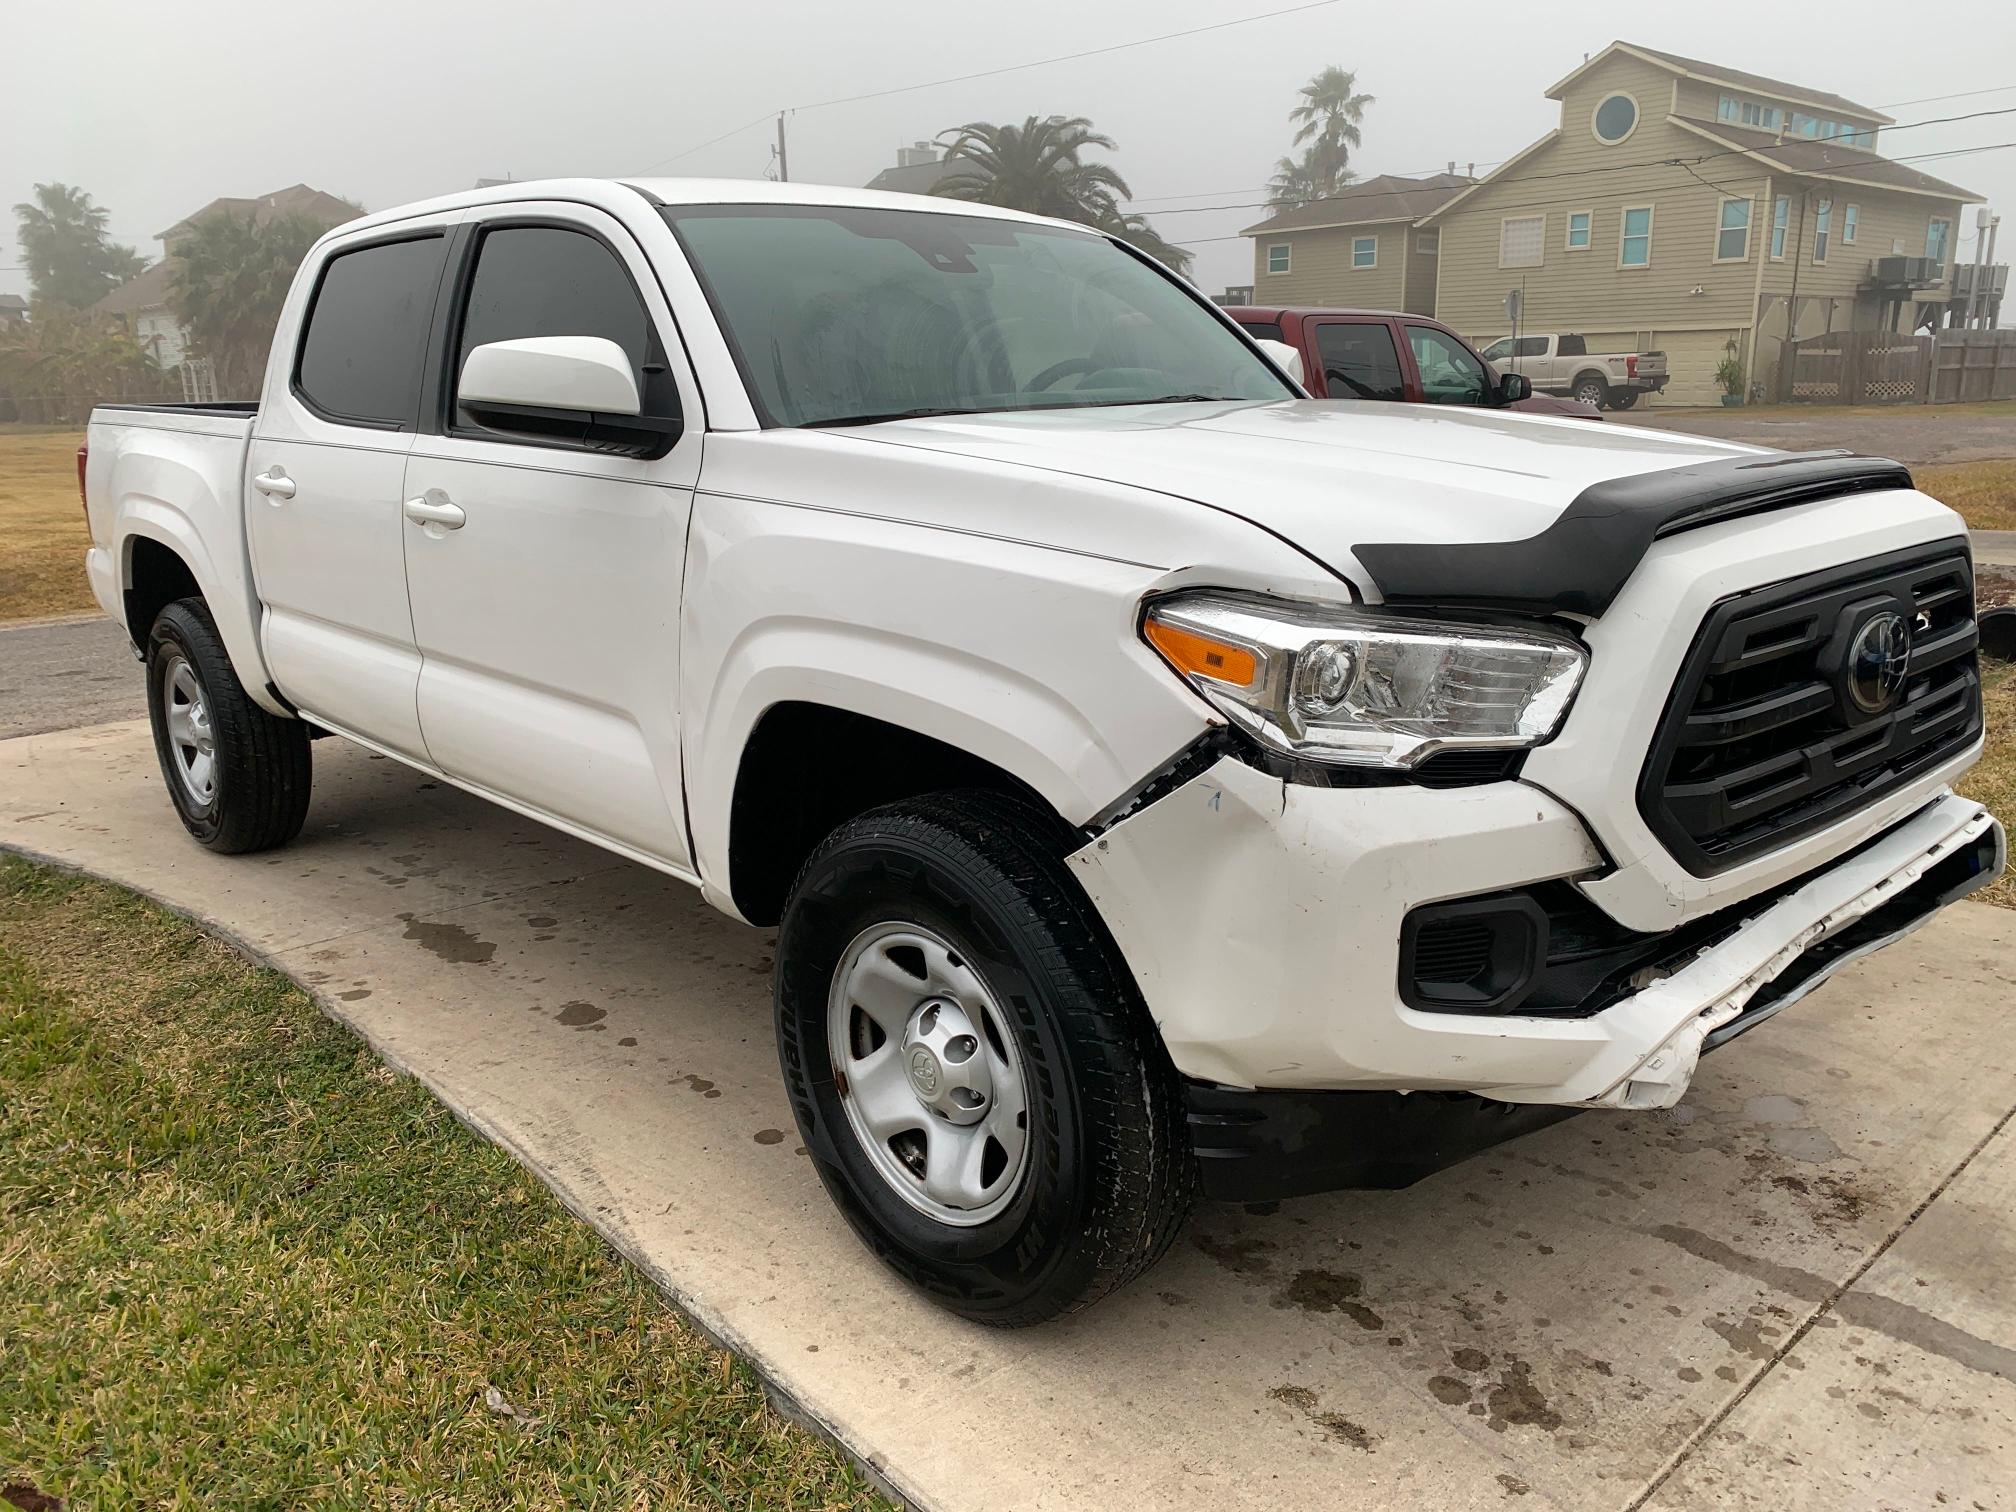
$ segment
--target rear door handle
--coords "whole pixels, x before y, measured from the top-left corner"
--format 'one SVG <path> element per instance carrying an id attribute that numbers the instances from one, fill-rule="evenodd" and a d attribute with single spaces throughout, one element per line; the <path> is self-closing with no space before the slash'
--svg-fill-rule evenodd
<path id="1" fill-rule="evenodd" d="M 450 501 L 436 490 L 430 490 L 426 495 L 406 500 L 403 507 L 406 518 L 416 523 L 447 530 L 459 529 L 465 524 L 466 516 L 462 508 Z"/>
<path id="2" fill-rule="evenodd" d="M 270 498 L 281 500 L 291 499 L 295 495 L 296 485 L 280 465 L 276 464 L 264 474 L 254 476 L 252 480 L 254 487 Z"/>

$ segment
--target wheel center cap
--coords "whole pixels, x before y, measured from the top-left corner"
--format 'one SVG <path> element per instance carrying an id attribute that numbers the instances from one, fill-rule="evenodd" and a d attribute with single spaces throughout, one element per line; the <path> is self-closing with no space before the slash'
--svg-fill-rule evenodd
<path id="1" fill-rule="evenodd" d="M 942 1071 L 937 1058 L 929 1048 L 919 1045 L 911 1049 L 908 1061 L 908 1071 L 913 1086 L 921 1097 L 932 1100 L 937 1096 L 942 1080 Z"/>

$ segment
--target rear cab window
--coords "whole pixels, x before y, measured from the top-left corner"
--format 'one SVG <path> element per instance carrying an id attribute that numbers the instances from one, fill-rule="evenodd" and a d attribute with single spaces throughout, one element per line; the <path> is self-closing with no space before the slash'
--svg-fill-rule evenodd
<path id="1" fill-rule="evenodd" d="M 436 232 L 339 251 L 323 265 L 304 325 L 292 385 L 295 396 L 326 421 L 383 429 L 411 429 L 416 421 L 424 356 L 446 255 L 446 235 Z"/>
<path id="2" fill-rule="evenodd" d="M 1331 321 L 1316 325 L 1316 342 L 1324 376 L 1325 392 L 1329 398 L 1398 402 L 1406 400 L 1405 383 L 1399 355 L 1389 326 L 1382 322 L 1354 323 Z"/>
<path id="3" fill-rule="evenodd" d="M 1239 323 L 1250 336 L 1257 340 L 1283 341 L 1282 328 L 1278 322 L 1260 321 L 1240 321 Z"/>

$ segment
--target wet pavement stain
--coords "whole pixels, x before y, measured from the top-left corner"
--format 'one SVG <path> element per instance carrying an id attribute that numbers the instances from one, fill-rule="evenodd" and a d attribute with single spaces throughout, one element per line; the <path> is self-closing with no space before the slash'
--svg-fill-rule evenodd
<path id="1" fill-rule="evenodd" d="M 1428 1391 L 1439 1401 L 1446 1405 L 1457 1406 L 1469 1403 L 1471 1396 L 1471 1388 L 1467 1383 L 1447 1375 L 1437 1375 L 1429 1378 L 1427 1382 Z"/>
<path id="2" fill-rule="evenodd" d="M 1350 1317 L 1367 1331 L 1379 1331 L 1385 1328 L 1385 1322 L 1374 1310 L 1359 1300 L 1362 1292 L 1362 1279 L 1356 1275 L 1337 1273 L 1318 1268 L 1301 1269 L 1273 1301 L 1276 1308 L 1297 1308 L 1307 1312 L 1338 1312 Z"/>
<path id="3" fill-rule="evenodd" d="M 1257 1238 L 1221 1238 L 1200 1232 L 1192 1236 L 1196 1248 L 1219 1263 L 1226 1270 L 1245 1275 L 1259 1275 L 1265 1273 L 1272 1267 L 1267 1255 L 1277 1247 L 1272 1242 Z"/>
<path id="4" fill-rule="evenodd" d="M 623 1037 L 617 1042 L 620 1047 L 636 1047 L 638 1043 L 637 1037 Z"/>
<path id="5" fill-rule="evenodd" d="M 755 1142 L 760 1145 L 773 1145 L 781 1143 L 785 1137 L 782 1131 L 772 1128 L 758 1131 L 753 1137 Z"/>
<path id="6" fill-rule="evenodd" d="M 1451 1356 L 1452 1362 L 1456 1367 L 1467 1372 L 1478 1373 L 1488 1370 L 1491 1362 L 1489 1356 L 1482 1351 L 1471 1347 L 1462 1347 L 1453 1351 Z"/>
<path id="7" fill-rule="evenodd" d="M 340 1001 L 353 1002 L 369 998 L 372 994 L 369 989 L 353 989 L 339 994 Z"/>
<path id="8" fill-rule="evenodd" d="M 434 923 L 408 918 L 403 938 L 415 941 L 444 961 L 453 964 L 486 964 L 493 958 L 497 947 L 494 943 L 481 940 L 466 929 L 458 925 Z"/>
<path id="9" fill-rule="evenodd" d="M 585 1001 L 574 1001 L 562 1005 L 556 1017 L 558 1023 L 572 1027 L 583 1027 L 596 1024 L 606 1016 L 606 1010 Z"/>
<path id="10" fill-rule="evenodd" d="M 525 922 L 528 926 L 537 929 L 544 929 L 556 926 L 557 920 L 551 916 L 538 915 L 526 917 Z"/>
<path id="11" fill-rule="evenodd" d="M 1531 1369 L 1524 1361 L 1511 1357 L 1497 1384 L 1490 1389 L 1485 1399 L 1490 1416 L 1487 1426 L 1496 1432 L 1505 1432 L 1510 1426 L 1533 1426 L 1551 1433 L 1562 1427 L 1563 1419 L 1532 1380 Z"/>
<path id="12" fill-rule="evenodd" d="M 691 1090 L 699 1093 L 708 1098 L 716 1098 L 721 1095 L 715 1084 L 711 1081 L 696 1075 L 689 1074 L 679 1079 Z"/>

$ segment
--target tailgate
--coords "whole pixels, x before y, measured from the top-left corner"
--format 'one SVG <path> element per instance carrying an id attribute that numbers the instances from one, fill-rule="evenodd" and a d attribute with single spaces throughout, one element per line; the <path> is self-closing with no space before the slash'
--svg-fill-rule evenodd
<path id="1" fill-rule="evenodd" d="M 1668 371 L 1667 355 L 1662 351 L 1653 350 L 1637 354 L 1635 373 L 1638 378 L 1659 377 L 1666 376 Z"/>

